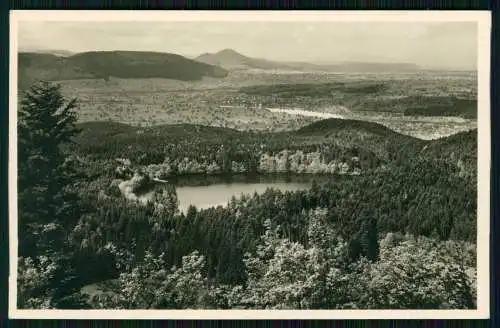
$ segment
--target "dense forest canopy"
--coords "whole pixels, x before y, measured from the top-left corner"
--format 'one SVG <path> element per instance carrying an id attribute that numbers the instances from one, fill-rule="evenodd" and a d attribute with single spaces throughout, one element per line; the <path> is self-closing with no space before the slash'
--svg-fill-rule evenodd
<path id="1" fill-rule="evenodd" d="M 40 191 L 40 181 L 60 191 L 43 199 L 44 209 L 66 209 L 55 213 L 35 210 L 35 205 L 19 202 L 20 246 L 27 245 L 19 260 L 19 306 L 26 308 L 248 308 L 259 309 L 376 308 L 473 308 L 475 304 L 477 130 L 434 141 L 424 141 L 399 134 L 374 123 L 334 119 L 321 121 L 299 130 L 279 133 L 260 133 L 193 125 L 179 125 L 138 128 L 111 122 L 93 122 L 75 125 L 73 118 L 74 101 L 66 105 L 57 88 L 47 83 L 32 87 L 23 104 L 23 111 L 30 112 L 20 133 L 22 165 L 29 165 L 40 159 L 57 170 L 35 171 L 23 166 L 20 171 L 20 199 L 28 202 L 27 196 Z M 191 207 L 184 214 L 179 211 L 175 185 L 157 187 L 152 201 L 144 204 L 126 199 L 122 187 L 127 184 L 135 192 L 153 180 L 184 175 L 229 175 L 236 174 L 311 174 L 317 178 L 310 189 L 291 192 L 269 189 L 264 193 L 233 198 L 227 205 L 203 209 Z M 52 148 L 41 147 L 37 133 L 52 140 Z M 60 178 L 48 180 L 44 172 L 58 172 Z M 50 233 L 54 225 L 59 227 L 57 240 Z M 60 139 L 53 131 L 68 131 Z M 33 235 L 33 222 L 42 233 Z M 347 178 L 333 180 L 321 177 L 342 176 Z"/>

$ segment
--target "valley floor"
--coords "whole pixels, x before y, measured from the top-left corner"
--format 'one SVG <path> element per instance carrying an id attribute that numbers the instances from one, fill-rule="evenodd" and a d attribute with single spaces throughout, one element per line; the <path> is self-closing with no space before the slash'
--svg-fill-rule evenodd
<path id="1" fill-rule="evenodd" d="M 307 73 L 293 74 L 285 72 L 243 71 L 233 72 L 225 79 L 207 78 L 199 81 L 185 82 L 162 79 L 143 79 L 77 80 L 60 81 L 65 96 L 78 98 L 80 107 L 78 115 L 81 122 L 96 121 L 114 121 L 140 126 L 187 123 L 230 128 L 241 130 L 272 131 L 295 130 L 324 118 L 337 117 L 362 120 L 379 123 L 401 133 L 429 140 L 477 128 L 477 119 L 468 115 L 463 118 L 462 113 L 470 113 L 470 109 L 461 106 L 468 106 L 458 102 L 453 106 L 454 97 L 468 101 L 476 96 L 475 76 L 428 73 L 424 74 L 350 74 Z M 429 111 L 425 116 L 414 114 L 404 114 L 408 109 L 421 111 L 427 107 Z M 380 91 L 356 91 L 355 87 L 364 90 L 371 85 L 384 86 Z M 432 115 L 433 111 L 442 111 L 446 109 L 447 116 Z M 347 84 L 350 89 L 341 89 Z"/>

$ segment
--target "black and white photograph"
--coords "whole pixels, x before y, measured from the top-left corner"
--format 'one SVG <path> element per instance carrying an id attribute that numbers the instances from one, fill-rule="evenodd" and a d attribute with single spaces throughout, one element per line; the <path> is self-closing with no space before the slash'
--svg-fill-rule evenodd
<path id="1" fill-rule="evenodd" d="M 98 11 L 88 14 L 66 11 L 12 11 L 11 16 L 11 80 L 9 186 L 10 276 L 9 315 L 16 318 L 354 318 L 487 318 L 489 314 L 489 179 L 490 137 L 489 70 L 490 16 L 488 12 L 198 12 Z"/>

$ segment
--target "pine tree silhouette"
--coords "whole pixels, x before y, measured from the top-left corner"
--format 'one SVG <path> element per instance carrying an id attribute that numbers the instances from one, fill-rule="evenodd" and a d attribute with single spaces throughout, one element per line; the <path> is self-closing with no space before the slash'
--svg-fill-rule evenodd
<path id="1" fill-rule="evenodd" d="M 70 143 L 73 137 L 79 132 L 75 125 L 77 117 L 74 109 L 76 105 L 76 99 L 68 101 L 64 99 L 60 91 L 60 86 L 41 81 L 32 85 L 29 90 L 25 92 L 18 114 L 18 202 L 19 224 L 19 256 L 27 256 L 40 255 L 45 252 L 60 251 L 67 231 L 73 228 L 79 217 L 77 206 L 77 196 L 71 192 L 69 187 L 76 175 L 73 167 L 73 163 L 64 153 L 61 146 Z"/>

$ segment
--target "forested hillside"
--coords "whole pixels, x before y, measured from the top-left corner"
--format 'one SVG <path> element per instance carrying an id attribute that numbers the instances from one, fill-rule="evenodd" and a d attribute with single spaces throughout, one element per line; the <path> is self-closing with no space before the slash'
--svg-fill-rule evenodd
<path id="1" fill-rule="evenodd" d="M 80 53 L 66 57 L 61 57 L 50 54 L 28 53 L 19 53 L 18 57 L 19 77 L 19 86 L 24 89 L 37 80 L 55 81 L 66 80 L 89 79 L 107 79 L 111 77 L 124 78 L 163 78 L 188 81 L 193 80 L 198 80 L 205 76 L 216 77 L 223 77 L 227 76 L 227 71 L 219 67 L 206 64 L 191 60 L 179 55 L 166 53 L 123 51 L 96 51 Z"/>
<path id="2" fill-rule="evenodd" d="M 460 174 L 467 175 L 472 178 L 477 178 L 478 145 L 478 131 L 476 129 L 470 131 L 458 133 L 449 137 L 439 139 L 431 143 L 422 150 L 422 155 L 431 158 L 442 158 L 456 165 L 459 169 Z"/>
<path id="3" fill-rule="evenodd" d="M 57 88 L 43 85 L 27 96 L 22 108 L 33 115 L 21 115 L 22 164 L 20 174 L 24 177 L 20 189 L 24 206 L 20 207 L 20 219 L 19 300 L 20 308 L 175 308 L 324 309 L 328 308 L 395 309 L 458 309 L 475 307 L 477 173 L 477 130 L 435 141 L 424 141 L 399 134 L 374 123 L 333 119 L 321 121 L 299 130 L 279 133 L 260 133 L 193 125 L 177 125 L 140 128 L 109 122 L 96 122 L 74 125 L 73 102 L 66 108 Z M 227 205 L 201 209 L 191 207 L 184 213 L 179 211 L 176 187 L 170 183 L 155 185 L 153 180 L 195 174 L 199 175 L 270 174 L 309 174 L 315 179 L 310 189 L 291 192 L 269 189 L 264 193 L 232 198 Z M 52 120 L 47 116 L 34 114 L 41 108 L 51 108 L 51 99 L 58 99 L 57 104 L 70 119 L 57 121 L 60 134 L 43 133 L 27 127 L 38 126 L 37 120 Z M 146 204 L 128 200 L 122 191 L 125 183 L 135 193 L 153 184 L 154 196 Z M 35 200 L 40 200 L 51 212 L 38 212 Z M 48 148 L 41 146 L 41 138 L 52 139 Z M 43 170 L 53 164 L 58 170 Z"/>
<path id="4" fill-rule="evenodd" d="M 395 63 L 345 62 L 334 64 L 320 64 L 304 62 L 297 62 L 275 61 L 251 57 L 242 54 L 232 49 L 224 49 L 214 53 L 204 53 L 194 59 L 207 64 L 220 66 L 230 70 L 243 69 L 280 70 L 278 69 L 305 71 L 332 72 L 348 72 L 357 73 L 380 72 L 415 72 L 422 69 L 417 65 L 410 63 Z"/>
<path id="5" fill-rule="evenodd" d="M 163 164 L 170 166 L 173 174 L 180 173 L 173 168 L 180 165 L 179 161 L 186 161 L 197 166 L 201 165 L 206 168 L 200 172 L 194 171 L 185 173 L 205 173 L 208 165 L 217 164 L 219 173 L 255 173 L 262 171 L 302 172 L 300 168 L 292 165 L 295 159 L 297 165 L 304 164 L 318 169 L 308 173 L 333 173 L 324 165 L 346 166 L 346 172 L 351 172 L 355 169 L 362 171 L 376 168 L 415 152 L 425 145 L 423 141 L 397 133 L 377 124 L 358 121 L 330 119 L 312 125 L 301 130 L 277 133 L 243 132 L 230 129 L 181 124 L 177 125 L 158 126 L 149 128 L 138 128 L 116 123 L 102 122 L 81 123 L 82 132 L 77 140 L 77 152 L 83 156 L 103 160 L 124 157 L 139 165 Z"/>

